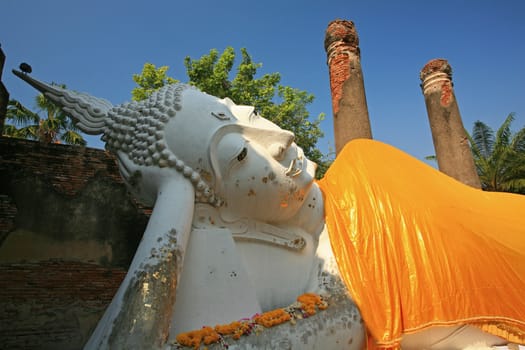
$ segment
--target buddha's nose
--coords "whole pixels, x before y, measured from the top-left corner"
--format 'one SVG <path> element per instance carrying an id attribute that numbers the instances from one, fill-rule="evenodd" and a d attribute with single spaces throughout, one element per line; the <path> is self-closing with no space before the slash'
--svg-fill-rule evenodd
<path id="1" fill-rule="evenodd" d="M 283 159 L 288 149 L 294 141 L 295 137 L 293 133 L 288 131 L 281 131 L 270 140 L 269 141 L 267 146 L 270 153 L 272 157 L 279 161 Z"/>

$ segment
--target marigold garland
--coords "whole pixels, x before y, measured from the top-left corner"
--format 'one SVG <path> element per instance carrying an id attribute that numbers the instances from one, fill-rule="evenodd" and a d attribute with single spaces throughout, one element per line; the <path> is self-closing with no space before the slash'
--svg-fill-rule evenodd
<path id="1" fill-rule="evenodd" d="M 222 336 L 231 335 L 234 340 L 238 340 L 243 334 L 249 334 L 253 328 L 252 325 L 245 321 L 244 322 L 236 321 L 226 325 L 216 325 L 214 330 Z"/>
<path id="2" fill-rule="evenodd" d="M 304 309 L 309 316 L 315 315 L 316 311 L 316 307 L 321 310 L 325 310 L 328 306 L 326 302 L 322 298 L 322 297 L 316 294 L 312 293 L 305 293 L 297 298 L 297 301 L 301 303 L 302 304 Z"/>
<path id="3" fill-rule="evenodd" d="M 283 309 L 277 309 L 275 310 L 269 311 L 262 314 L 254 317 L 254 320 L 256 323 L 268 328 L 278 325 L 290 320 L 293 317 Z"/>
<path id="4" fill-rule="evenodd" d="M 204 342 L 205 346 L 219 341 L 220 337 L 214 329 L 210 327 L 206 326 L 201 329 L 179 334 L 176 339 L 179 344 L 184 344 L 184 346 L 192 347 L 195 349 L 199 349 L 201 342 Z"/>
<path id="5" fill-rule="evenodd" d="M 316 313 L 316 309 L 323 310 L 328 307 L 326 300 L 320 295 L 312 293 L 305 293 L 297 298 L 297 302 L 285 308 L 280 308 L 256 315 L 249 319 L 237 321 L 222 325 L 217 325 L 213 328 L 205 325 L 202 329 L 182 333 L 177 335 L 175 345 L 189 347 L 193 347 L 194 350 L 198 350 L 202 343 L 209 345 L 214 343 L 221 342 L 227 348 L 224 338 L 229 337 L 237 341 L 243 335 L 249 335 L 258 327 L 268 328 L 290 321 L 295 325 L 295 320 L 314 315 Z"/>

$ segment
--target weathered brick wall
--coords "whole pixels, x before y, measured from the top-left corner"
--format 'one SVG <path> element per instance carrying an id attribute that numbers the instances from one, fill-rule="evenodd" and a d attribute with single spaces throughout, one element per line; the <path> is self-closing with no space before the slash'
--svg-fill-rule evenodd
<path id="1" fill-rule="evenodd" d="M 17 213 L 17 209 L 12 200 L 8 195 L 0 195 L 0 243 L 3 237 L 15 228 L 14 220 Z"/>
<path id="2" fill-rule="evenodd" d="M 150 209 L 139 204 L 128 193 L 120 177 L 114 158 L 104 151 L 89 148 L 41 143 L 0 137 L 0 348 L 11 349 L 81 349 L 121 282 L 147 223 Z"/>
<path id="3" fill-rule="evenodd" d="M 125 269 L 104 267 L 94 264 L 66 261 L 47 261 L 35 263 L 17 263 L 0 265 L 0 329 L 1 349 L 81 349 L 89 334 L 116 291 L 125 274 Z"/>
<path id="4" fill-rule="evenodd" d="M 45 144 L 32 141 L 9 138 L 1 138 L 0 143 L 0 149 L 2 160 L 2 168 L 16 169 L 44 177 L 59 192 L 69 195 L 74 195 L 84 188 L 87 182 L 91 180 L 97 173 L 101 172 L 116 183 L 122 183 L 114 158 L 104 151 L 96 149 L 56 144 Z"/>

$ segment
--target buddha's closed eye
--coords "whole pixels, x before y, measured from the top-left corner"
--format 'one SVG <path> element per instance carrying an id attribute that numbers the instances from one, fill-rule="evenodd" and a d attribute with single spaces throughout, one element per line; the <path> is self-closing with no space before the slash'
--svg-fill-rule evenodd
<path id="1" fill-rule="evenodd" d="M 245 147 L 244 146 L 239 154 L 238 153 L 237 160 L 240 162 L 244 160 L 246 158 L 247 154 L 247 148 Z"/>

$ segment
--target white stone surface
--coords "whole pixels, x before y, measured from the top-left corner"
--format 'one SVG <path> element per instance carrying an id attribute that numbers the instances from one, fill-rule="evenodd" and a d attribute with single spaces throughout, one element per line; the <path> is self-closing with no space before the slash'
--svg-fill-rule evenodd
<path id="1" fill-rule="evenodd" d="M 170 334 L 175 335 L 200 328 L 205 325 L 225 324 L 258 313 L 262 311 L 257 300 L 256 291 L 245 269 L 237 250 L 230 230 L 221 228 L 213 229 L 192 229 L 185 258 L 185 263 L 180 280 L 180 287 L 177 291 L 174 313 L 171 324 Z"/>

